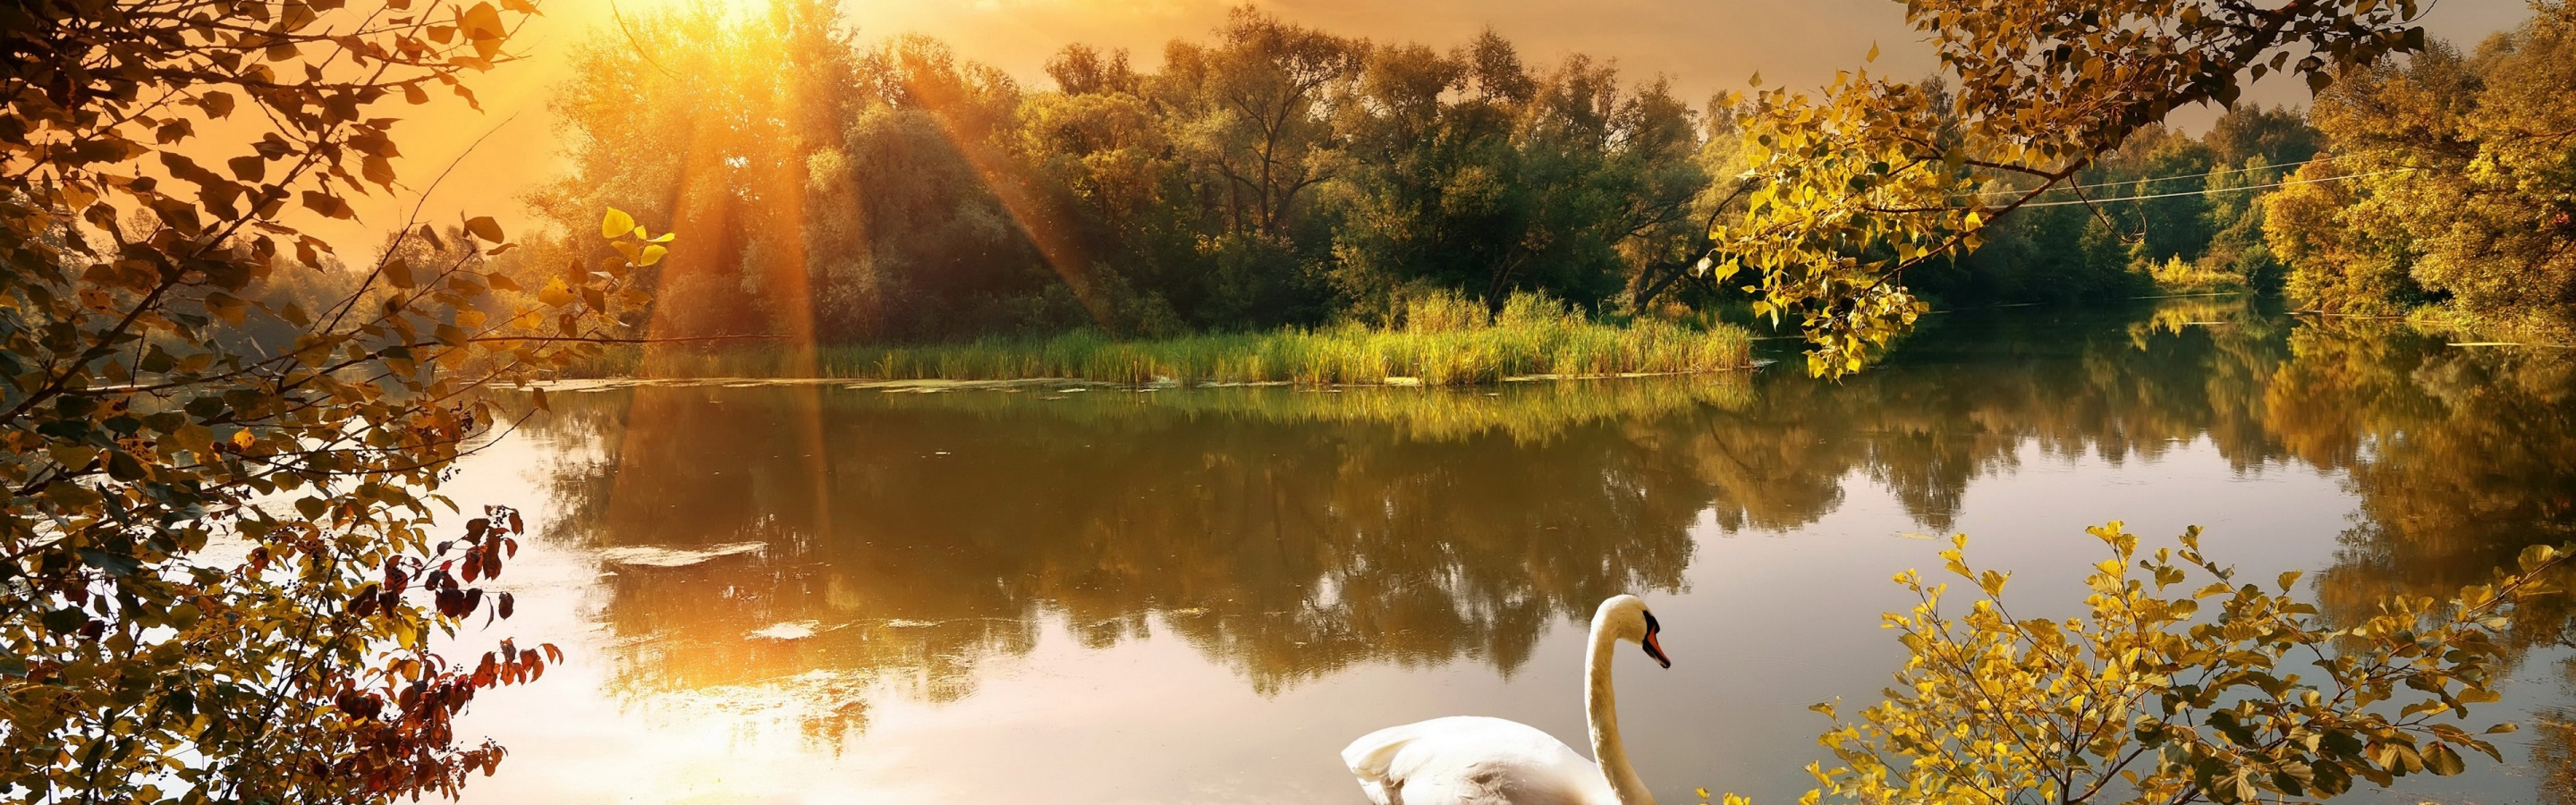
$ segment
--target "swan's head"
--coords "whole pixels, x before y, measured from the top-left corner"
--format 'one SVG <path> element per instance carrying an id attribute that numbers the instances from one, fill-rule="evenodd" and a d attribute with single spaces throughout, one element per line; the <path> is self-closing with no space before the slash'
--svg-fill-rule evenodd
<path id="1" fill-rule="evenodd" d="M 1671 662 L 1659 645 L 1660 625 L 1643 601 L 1636 596 L 1623 594 L 1605 600 L 1596 613 L 1595 623 L 1617 638 L 1639 643 L 1647 655 L 1664 668 L 1670 668 Z"/>

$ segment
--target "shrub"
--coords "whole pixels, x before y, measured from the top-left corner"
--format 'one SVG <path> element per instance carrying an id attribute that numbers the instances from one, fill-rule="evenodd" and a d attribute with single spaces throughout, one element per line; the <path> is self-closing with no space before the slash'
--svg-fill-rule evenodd
<path id="1" fill-rule="evenodd" d="M 1948 571 L 1973 582 L 1983 594 L 1959 620 L 1941 614 L 1946 585 L 1928 585 L 1916 570 L 1895 577 L 1921 600 L 1911 612 L 1885 615 L 1910 653 L 1887 699 L 1819 738 L 1844 764 L 1828 771 L 1811 765 L 1821 787 L 1806 798 L 1873 803 L 2115 802 L 2172 805 L 2203 799 L 2221 803 L 2338 796 L 2360 779 L 2384 786 L 2400 775 L 2460 773 L 2464 751 L 2499 757 L 2493 745 L 2457 724 L 2471 704 L 2495 701 L 2507 651 L 2491 638 L 2517 600 L 2546 591 L 2543 572 L 2565 561 L 2567 552 L 2537 545 L 2522 554 L 2519 570 L 2441 604 L 2428 597 L 2391 597 L 2362 622 L 2338 629 L 2323 622 L 2315 607 L 2289 596 L 2300 574 L 2285 573 L 2272 593 L 2204 557 L 2194 527 L 2172 548 L 2140 558 L 2137 539 L 2115 522 L 2090 530 L 2113 554 L 2090 574 L 2083 618 L 2016 620 L 2002 601 L 2007 573 L 1974 570 L 1963 561 L 1964 535 L 1942 554 Z"/>

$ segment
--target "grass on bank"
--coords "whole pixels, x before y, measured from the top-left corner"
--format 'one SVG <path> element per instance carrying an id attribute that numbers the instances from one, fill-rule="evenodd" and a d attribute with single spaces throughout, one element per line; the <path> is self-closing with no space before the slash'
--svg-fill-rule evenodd
<path id="1" fill-rule="evenodd" d="M 1486 383 L 1517 376 L 1719 372 L 1750 366 L 1750 338 L 1742 329 L 1721 325 L 1706 330 L 1647 318 L 1619 325 L 1599 323 L 1545 296 L 1514 295 L 1499 315 L 1488 318 L 1481 303 L 1453 295 L 1433 295 L 1407 303 L 1401 324 L 1389 329 L 1350 324 L 1310 330 L 1294 328 L 1266 333 L 1211 334 L 1147 341 L 1118 340 L 1089 330 L 1033 340 L 991 338 L 964 343 L 904 346 L 837 346 L 818 349 L 812 374 L 834 378 L 988 380 L 1059 378 L 1118 383 L 1185 383 L 1286 382 L 1316 384 L 1372 384 L 1407 378 L 1430 386 Z M 658 352 L 645 359 L 637 351 L 615 352 L 580 374 L 656 377 L 769 377 L 807 373 L 774 349 L 708 353 Z"/>

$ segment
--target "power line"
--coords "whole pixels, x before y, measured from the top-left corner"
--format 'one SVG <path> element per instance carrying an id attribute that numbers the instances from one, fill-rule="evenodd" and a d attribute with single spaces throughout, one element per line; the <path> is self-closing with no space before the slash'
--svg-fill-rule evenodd
<path id="1" fill-rule="evenodd" d="M 2271 184 L 2229 188 L 2209 189 L 2103 199 L 2094 199 L 2042 202 L 2020 205 L 2024 208 L 2048 207 L 2147 200 L 2211 194 L 2215 193 L 2271 189 L 2281 187 L 2357 179 L 2385 175 L 2415 172 L 2414 167 L 2359 174 L 2284 181 Z"/>
<path id="2" fill-rule="evenodd" d="M 2199 174 L 2149 178 L 2041 188 L 2036 192 L 2045 192 L 2057 190 L 2078 190 L 2125 186 L 2175 180 L 2201 178 L 2238 173 L 2285 168 L 2294 168 L 2314 163 L 2385 153 L 2398 149 L 2380 149 L 2380 150 L 2347 154 L 2331 154 L 2302 161 L 2255 167 L 2241 167 L 2211 171 Z M 2000 190 L 1975 194 L 1981 197 L 1999 197 L 2020 195 L 2034 191 L 2026 190 Z"/>

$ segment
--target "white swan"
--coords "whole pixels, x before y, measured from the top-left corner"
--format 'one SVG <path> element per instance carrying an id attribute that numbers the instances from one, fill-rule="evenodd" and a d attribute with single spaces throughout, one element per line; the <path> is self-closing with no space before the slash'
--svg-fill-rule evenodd
<path id="1" fill-rule="evenodd" d="M 1374 803 L 1392 805 L 1654 805 L 1654 798 L 1632 769 L 1619 734 L 1611 675 L 1611 655 L 1620 639 L 1636 642 L 1662 667 L 1671 667 L 1658 642 L 1659 625 L 1639 597 L 1619 594 L 1603 602 L 1593 619 L 1587 656 L 1586 705 L 1596 763 L 1586 760 L 1564 743 L 1535 728 L 1505 719 L 1482 717 L 1447 717 L 1379 730 L 1356 740 L 1343 751 L 1343 758 Z"/>

